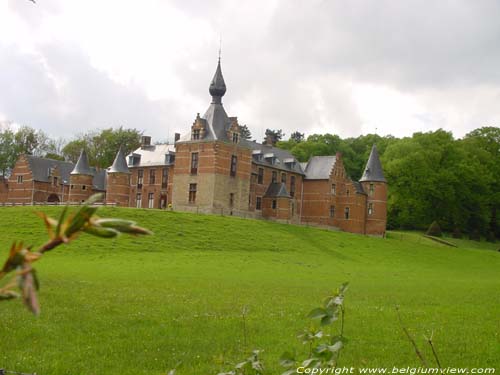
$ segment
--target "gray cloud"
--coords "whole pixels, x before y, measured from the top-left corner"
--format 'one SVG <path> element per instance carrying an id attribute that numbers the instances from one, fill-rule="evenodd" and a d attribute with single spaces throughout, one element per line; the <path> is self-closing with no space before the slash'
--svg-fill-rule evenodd
<path id="1" fill-rule="evenodd" d="M 0 71 L 9 71 L 8 75 L 0 74 L 0 87 L 4 88 L 0 93 L 0 111 L 16 122 L 45 130 L 51 135 L 68 137 L 90 129 L 120 126 L 133 127 L 154 134 L 159 138 L 166 139 L 168 128 L 178 121 L 179 116 L 172 102 L 164 101 L 150 101 L 141 88 L 129 85 L 121 85 L 112 80 L 104 73 L 97 70 L 91 66 L 88 59 L 78 48 L 66 45 L 51 45 L 40 48 L 40 55 L 26 54 L 12 48 L 0 48 Z"/>

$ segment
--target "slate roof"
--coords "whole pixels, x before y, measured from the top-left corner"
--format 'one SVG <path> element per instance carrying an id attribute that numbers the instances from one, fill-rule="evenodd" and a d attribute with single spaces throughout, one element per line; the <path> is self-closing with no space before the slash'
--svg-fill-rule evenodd
<path id="1" fill-rule="evenodd" d="M 363 174 L 359 182 L 367 181 L 386 182 L 383 172 L 382 166 L 379 157 L 377 149 L 375 145 L 373 145 L 370 155 Z"/>
<path id="2" fill-rule="evenodd" d="M 253 154 L 254 156 L 252 162 L 259 165 L 267 166 L 271 166 L 278 169 L 286 171 L 292 171 L 296 173 L 304 175 L 304 172 L 300 164 L 290 152 L 276 147 L 258 143 L 256 142 L 245 140 L 241 140 L 240 145 L 247 147 L 253 150 Z M 267 154 L 272 154 L 275 156 L 274 165 L 272 160 L 263 157 Z M 262 156 L 261 160 L 259 160 L 257 154 L 258 150 Z M 292 163 L 285 163 L 285 161 L 293 161 Z"/>
<path id="3" fill-rule="evenodd" d="M 276 198 L 283 197 L 290 198 L 290 196 L 288 192 L 287 191 L 285 183 L 281 182 L 280 183 L 276 182 L 270 184 L 264 196 L 265 197 L 269 197 Z"/>
<path id="4" fill-rule="evenodd" d="M 45 182 L 49 182 L 50 170 L 51 169 L 57 168 L 61 177 L 61 182 L 65 185 L 69 185 L 70 174 L 75 169 L 75 164 L 68 162 L 31 156 L 32 155 L 26 155 L 27 159 L 35 181 Z M 93 176 L 93 187 L 97 190 L 106 190 L 106 170 L 101 170 L 97 171 L 94 167 L 88 168 Z"/>
<path id="5" fill-rule="evenodd" d="M 335 164 L 336 160 L 336 156 L 313 156 L 307 163 L 305 170 L 305 179 L 313 180 L 322 179 L 329 179 L 332 170 Z"/>
<path id="6" fill-rule="evenodd" d="M 363 188 L 361 184 L 362 183 L 360 183 L 356 181 L 352 181 L 355 188 L 356 189 L 356 193 L 365 194 L 366 194 L 366 193 Z"/>
<path id="7" fill-rule="evenodd" d="M 90 169 L 87 155 L 86 151 L 82 148 L 80 155 L 76 164 L 74 168 L 71 172 L 72 175 L 93 175 L 92 171 Z"/>
<path id="8" fill-rule="evenodd" d="M 120 147 L 118 151 L 114 161 L 112 165 L 108 170 L 108 173 L 130 173 L 127 164 L 123 151 L 122 147 Z"/>
<path id="9" fill-rule="evenodd" d="M 172 144 L 160 144 L 142 147 L 137 149 L 127 156 L 128 162 L 128 167 L 155 166 L 159 166 L 168 165 L 172 164 L 172 159 L 166 158 L 166 155 L 175 155 L 175 146 Z M 133 164 L 131 156 L 140 157 L 140 162 L 137 164 Z"/>

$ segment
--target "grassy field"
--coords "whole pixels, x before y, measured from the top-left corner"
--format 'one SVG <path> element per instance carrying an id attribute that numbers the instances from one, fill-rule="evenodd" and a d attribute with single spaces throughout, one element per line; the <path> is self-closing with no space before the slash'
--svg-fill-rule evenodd
<path id="1" fill-rule="evenodd" d="M 443 365 L 455 367 L 496 367 L 500 372 L 500 252 L 495 251 L 500 245 L 457 241 L 458 248 L 444 246 L 413 233 L 390 233 L 386 240 L 312 228 L 233 218 L 144 210 L 108 208 L 100 210 L 100 215 L 132 218 L 155 232 L 153 237 L 106 240 L 86 235 L 68 246 L 59 247 L 37 263 L 41 285 L 42 314 L 36 319 L 18 301 L 2 302 L 0 306 L 0 368 L 42 375 L 77 374 L 165 374 L 168 369 L 178 366 L 178 374 L 195 375 L 215 374 L 242 359 L 254 348 L 262 349 L 269 374 L 280 374 L 279 355 L 286 350 L 304 351 L 295 334 L 309 325 L 305 315 L 320 304 L 324 296 L 345 281 L 351 282 L 346 297 L 346 335 L 349 341 L 342 354 L 341 365 L 358 367 L 371 366 L 418 366 L 419 362 L 398 323 L 395 306 L 399 306 L 406 325 L 429 359 L 431 354 L 422 337 L 434 331 L 434 341 Z M 41 222 L 31 207 L 0 208 L 1 262 L 6 258 L 8 248 L 15 238 L 39 245 L 47 239 Z M 59 208 L 42 208 L 50 214 L 57 215 Z M 245 319 L 246 336 L 242 316 L 243 308 L 249 310 Z"/>

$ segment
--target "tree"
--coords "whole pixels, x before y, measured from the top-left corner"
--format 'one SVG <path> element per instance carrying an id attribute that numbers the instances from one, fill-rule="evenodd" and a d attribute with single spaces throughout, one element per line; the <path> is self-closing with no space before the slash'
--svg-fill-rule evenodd
<path id="1" fill-rule="evenodd" d="M 292 133 L 290 137 L 290 140 L 295 142 L 298 143 L 302 142 L 304 139 L 304 133 L 300 133 L 299 131 L 296 131 Z"/>
<path id="2" fill-rule="evenodd" d="M 246 140 L 250 140 L 252 136 L 251 137 L 251 133 L 247 125 L 241 125 L 239 126 L 240 130 L 241 138 Z"/>
<path id="3" fill-rule="evenodd" d="M 63 154 L 66 159 L 76 163 L 81 150 L 85 149 L 88 154 L 90 164 L 103 168 L 109 167 L 112 163 L 120 146 L 123 147 L 124 153 L 127 154 L 140 146 L 140 140 L 142 133 L 136 129 L 125 129 L 121 127 L 117 129 L 110 128 L 98 131 L 94 131 L 83 134 L 79 136 L 74 140 L 68 143 L 63 149 Z"/>
<path id="4" fill-rule="evenodd" d="M 267 143 L 269 138 L 272 144 L 272 145 L 276 145 L 276 143 L 280 141 L 285 135 L 282 131 L 282 129 L 275 130 L 271 129 L 266 129 L 264 141 L 262 142 Z"/>
<path id="5" fill-rule="evenodd" d="M 17 155 L 16 148 L 14 142 L 15 133 L 7 126 L 4 130 L 0 131 L 0 172 L 2 176 L 7 176 L 14 165 L 17 159 Z"/>

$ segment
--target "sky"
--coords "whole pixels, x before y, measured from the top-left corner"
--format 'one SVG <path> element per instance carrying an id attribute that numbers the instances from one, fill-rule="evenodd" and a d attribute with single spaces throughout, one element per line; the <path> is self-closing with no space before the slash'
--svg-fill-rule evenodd
<path id="1" fill-rule="evenodd" d="M 187 133 L 198 112 L 203 115 L 210 103 L 208 87 L 216 68 L 219 49 L 222 45 L 222 69 L 227 88 L 223 103 L 229 116 L 237 116 L 239 123 L 247 125 L 255 139 L 262 141 L 266 128 L 282 129 L 287 136 L 296 130 L 307 135 L 329 133 L 350 137 L 373 133 L 401 137 L 442 128 L 460 137 L 480 126 L 500 126 L 500 2 L 493 0 L 406 1 L 384 0 L 268 0 L 262 1 L 196 0 L 36 0 L 36 4 L 26 0 L 0 0 L 0 122 L 31 126 L 55 137 L 71 138 L 86 131 L 120 126 L 139 129 L 157 141 L 173 141 L 174 132 Z"/>

